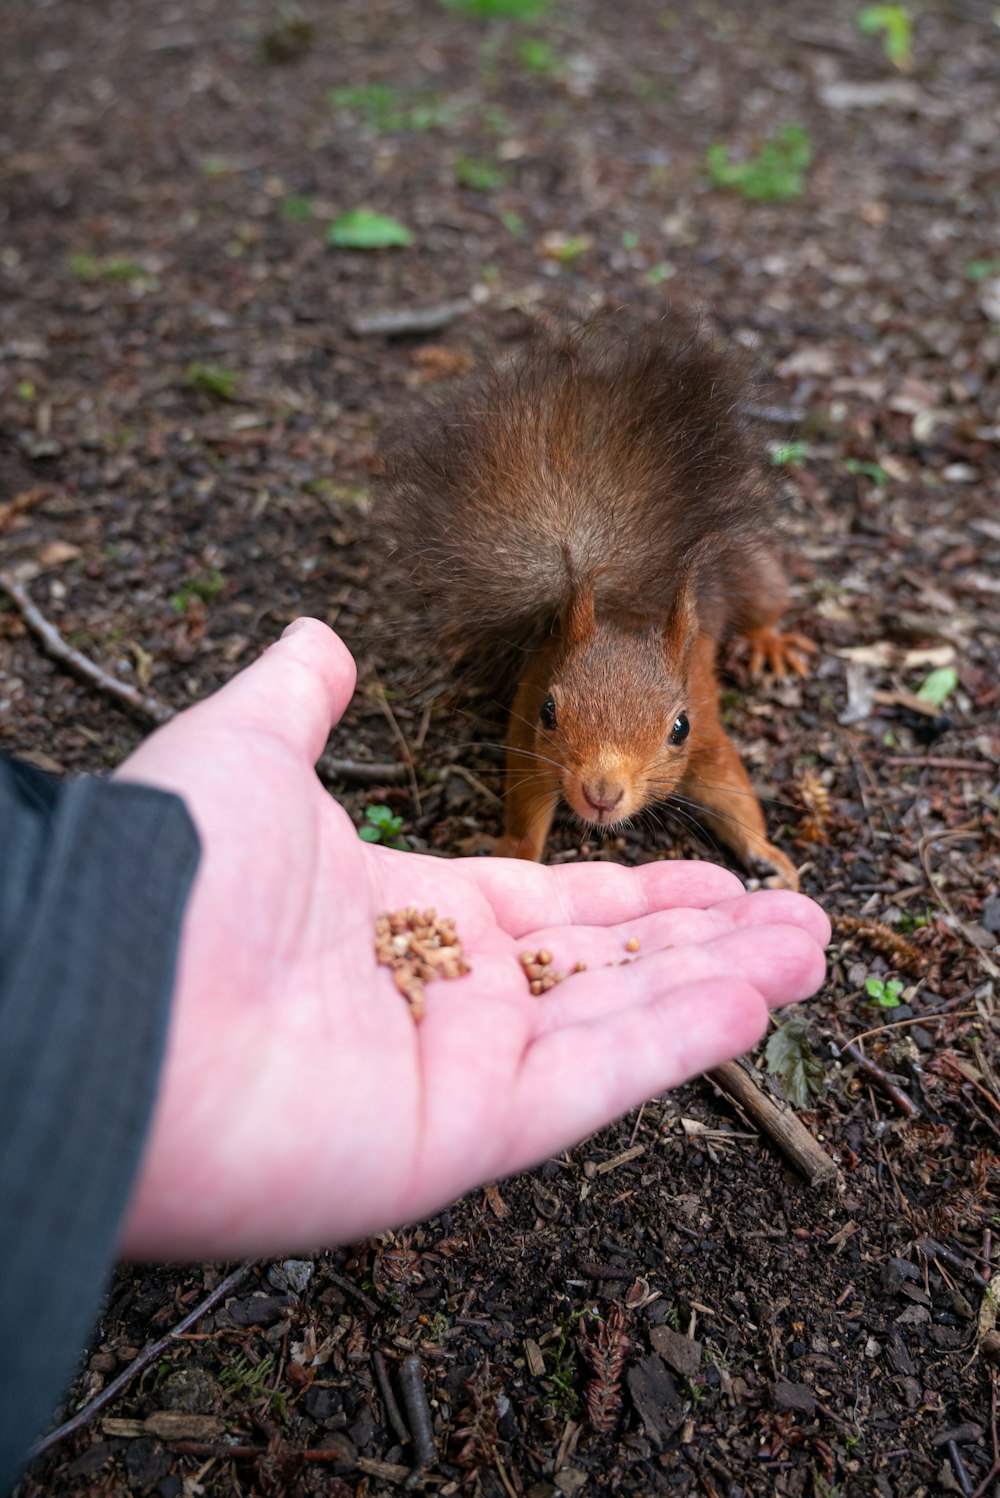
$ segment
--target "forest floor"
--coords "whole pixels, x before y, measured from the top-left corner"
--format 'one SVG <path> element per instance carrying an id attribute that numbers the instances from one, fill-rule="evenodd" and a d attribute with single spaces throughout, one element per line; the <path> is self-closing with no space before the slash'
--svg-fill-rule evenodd
<path id="1" fill-rule="evenodd" d="M 799 1115 L 839 1168 L 832 1183 L 809 1186 L 705 1080 L 661 1098 L 534 1172 L 469 1197 L 431 1220 L 308 1259 L 254 1264 L 222 1302 L 29 1471 L 24 1494 L 389 1494 L 400 1490 L 413 1457 L 388 1416 L 374 1356 L 394 1385 L 403 1358 L 419 1356 L 440 1461 L 425 1476 L 432 1494 L 910 1495 L 999 1491 L 990 1237 L 997 1227 L 1000 706 L 1000 33 L 990 4 L 947 0 L 885 10 L 895 32 L 863 30 L 854 1 L 678 6 L 642 0 L 350 0 L 324 5 L 49 1 L 0 13 L 0 547 L 9 570 L 64 639 L 113 677 L 177 709 L 218 687 L 299 613 L 328 619 L 358 656 L 360 689 L 331 742 L 332 788 L 360 823 L 368 806 L 389 805 L 411 846 L 447 855 L 471 829 L 496 830 L 501 760 L 470 711 L 451 711 L 415 671 L 370 507 L 374 442 L 386 420 L 485 355 L 515 353 L 534 324 L 568 307 L 617 309 L 650 321 L 680 302 L 753 351 L 762 379 L 759 403 L 785 504 L 793 623 L 821 647 L 809 679 L 752 687 L 738 654 L 726 675 L 726 721 L 766 799 L 770 828 L 835 922 L 827 985 L 805 1012 L 818 1074 Z M 64 773 L 113 767 L 146 732 L 141 719 L 49 657 L 10 597 L 0 598 L 0 746 Z M 120 1269 L 61 1416 L 80 1409 L 217 1285 L 232 1266 Z M 639 826 L 610 846 L 584 841 L 566 820 L 549 849 L 560 860 L 724 857 L 686 827 Z M 410 230 L 410 244 L 362 251 L 330 243 L 330 225 L 355 208 L 392 216 Z M 614 1346 L 597 1387 L 585 1351 L 601 1323 Z M 369 320 L 400 312 L 396 334 Z"/>

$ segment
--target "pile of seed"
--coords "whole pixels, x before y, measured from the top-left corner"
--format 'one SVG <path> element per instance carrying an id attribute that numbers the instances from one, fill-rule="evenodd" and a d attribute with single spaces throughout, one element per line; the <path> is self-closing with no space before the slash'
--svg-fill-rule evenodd
<path id="1" fill-rule="evenodd" d="M 530 992 L 536 996 L 542 995 L 569 976 L 586 971 L 586 964 L 579 960 L 569 972 L 557 972 L 552 969 L 553 955 L 548 949 L 543 948 L 533 952 L 527 950 L 519 955 L 519 961 L 528 980 Z M 626 951 L 630 953 L 638 952 L 640 948 L 639 938 L 633 937 L 628 938 L 624 945 Z M 631 959 L 626 958 L 618 960 L 623 963 Z"/>
<path id="2" fill-rule="evenodd" d="M 470 972 L 453 919 L 446 917 L 439 918 L 433 908 L 420 912 L 415 906 L 379 915 L 375 923 L 375 952 L 378 963 L 391 967 L 394 982 L 409 1004 L 413 1020 L 418 1023 L 424 1012 L 424 984 L 436 978 L 458 978 Z"/>
<path id="3" fill-rule="evenodd" d="M 539 949 L 535 952 L 521 952 L 519 960 L 528 980 L 531 993 L 536 996 L 541 995 L 566 978 L 570 974 L 552 971 L 553 954 L 547 949 Z M 579 961 L 570 972 L 577 973 L 585 970 L 586 964 Z"/>

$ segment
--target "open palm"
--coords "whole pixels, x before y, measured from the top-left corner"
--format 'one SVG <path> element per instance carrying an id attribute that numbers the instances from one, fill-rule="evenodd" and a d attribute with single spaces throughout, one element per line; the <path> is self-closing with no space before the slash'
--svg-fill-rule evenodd
<path id="1" fill-rule="evenodd" d="M 156 732 L 117 773 L 182 794 L 200 832 L 203 858 L 185 918 L 167 1058 L 150 1140 L 124 1232 L 124 1252 L 152 1257 L 225 1257 L 349 1240 L 428 1213 L 477 1184 L 531 1165 L 649 1097 L 748 1048 L 764 1030 L 768 1007 L 809 995 L 823 979 L 827 917 L 807 898 L 778 890 L 746 894 L 736 877 L 710 864 L 666 862 L 634 870 L 603 863 L 555 869 L 504 859 L 439 859 L 366 844 L 315 776 L 313 764 L 354 689 L 354 665 L 338 638 L 316 621 L 299 621 L 262 658 L 217 694 Z M 472 970 L 467 977 L 427 985 L 427 1013 L 419 1026 L 374 953 L 375 917 L 403 906 L 431 907 L 454 920 Z M 530 995 L 518 953 L 548 947 L 556 970 L 586 967 L 539 998 Z"/>

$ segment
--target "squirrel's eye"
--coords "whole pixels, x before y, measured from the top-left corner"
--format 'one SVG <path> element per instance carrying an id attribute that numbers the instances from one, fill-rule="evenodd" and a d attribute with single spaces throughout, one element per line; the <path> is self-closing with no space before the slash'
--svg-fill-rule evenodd
<path id="1" fill-rule="evenodd" d="M 690 731 L 690 724 L 687 714 L 682 712 L 676 718 L 669 736 L 670 744 L 679 745 L 687 738 Z"/>
<path id="2" fill-rule="evenodd" d="M 542 703 L 540 709 L 540 720 L 544 728 L 551 731 L 555 729 L 557 725 L 556 710 L 556 705 L 552 696 L 548 696 Z"/>

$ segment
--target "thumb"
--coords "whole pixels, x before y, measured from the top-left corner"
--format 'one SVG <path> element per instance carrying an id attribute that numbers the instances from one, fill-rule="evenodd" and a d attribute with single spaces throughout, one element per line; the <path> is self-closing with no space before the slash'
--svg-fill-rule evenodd
<path id="1" fill-rule="evenodd" d="M 232 726 L 260 729 L 279 736 L 296 749 L 302 749 L 314 763 L 321 753 L 332 726 L 338 722 L 351 699 L 356 681 L 356 665 L 348 649 L 336 634 L 320 620 L 303 617 L 292 622 L 273 645 L 209 699 L 194 709 L 202 714 L 226 714 Z"/>

